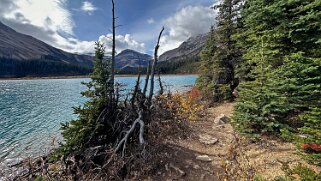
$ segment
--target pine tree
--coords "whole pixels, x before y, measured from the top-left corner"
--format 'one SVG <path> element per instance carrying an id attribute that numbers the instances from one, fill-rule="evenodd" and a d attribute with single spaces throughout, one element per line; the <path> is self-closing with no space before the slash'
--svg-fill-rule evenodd
<path id="1" fill-rule="evenodd" d="M 213 57 L 215 53 L 216 49 L 215 42 L 215 38 L 214 27 L 212 26 L 206 42 L 204 47 L 201 53 L 201 64 L 198 73 L 199 76 L 196 82 L 196 86 L 201 90 L 203 95 L 212 98 L 213 94 L 212 93 L 213 88 L 214 90 L 213 77 Z"/>
<path id="2" fill-rule="evenodd" d="M 239 0 L 224 0 L 221 4 L 215 7 L 219 12 L 217 18 L 217 25 L 215 29 L 216 30 L 212 30 L 208 41 L 203 53 L 202 58 L 203 63 L 202 64 L 199 81 L 200 81 L 199 85 L 210 85 L 205 87 L 205 90 L 211 89 L 214 101 L 220 101 L 228 99 L 232 99 L 232 93 L 238 84 L 238 81 L 235 76 L 235 67 L 237 63 L 240 59 L 240 51 L 236 46 L 236 42 L 232 37 L 235 32 L 237 28 L 238 16 L 238 12 L 240 7 L 241 1 Z M 202 86 L 198 86 L 202 88 L 203 90 Z"/>
<path id="3" fill-rule="evenodd" d="M 321 16 L 320 9 L 321 1 L 305 1 L 295 0 L 291 1 L 283 0 L 274 1 L 254 0 L 248 0 L 241 13 L 243 20 L 243 28 L 237 36 L 240 43 L 245 51 L 243 57 L 247 64 L 253 65 L 248 76 L 255 80 L 242 83 L 239 89 L 240 96 L 235 109 L 234 118 L 234 123 L 241 131 L 249 133 L 258 133 L 267 132 L 278 133 L 281 128 L 287 128 L 295 131 L 304 131 L 297 128 L 306 124 L 311 124 L 306 120 L 300 119 L 301 115 L 309 116 L 312 110 L 318 110 L 321 104 L 319 98 L 321 81 L 320 77 L 321 37 L 320 20 Z"/>
<path id="4" fill-rule="evenodd" d="M 70 121 L 69 123 L 62 124 L 62 133 L 65 142 L 60 150 L 64 154 L 75 153 L 80 152 L 87 146 L 91 144 L 92 138 L 95 138 L 95 142 L 99 142 L 99 132 L 103 131 L 107 131 L 104 127 L 104 123 L 99 119 L 100 115 L 103 111 L 108 105 L 109 101 L 109 93 L 111 90 L 109 86 L 109 81 L 110 69 L 106 61 L 104 61 L 104 54 L 105 50 L 104 46 L 100 42 L 96 42 L 95 53 L 94 69 L 91 77 L 91 81 L 83 84 L 87 86 L 88 90 L 82 93 L 83 96 L 89 99 L 81 108 L 81 106 L 74 108 L 74 113 L 78 115 L 78 119 Z"/>

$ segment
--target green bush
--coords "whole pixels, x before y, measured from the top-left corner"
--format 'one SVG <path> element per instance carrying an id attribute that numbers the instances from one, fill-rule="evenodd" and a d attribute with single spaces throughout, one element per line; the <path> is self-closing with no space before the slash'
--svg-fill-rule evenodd
<path id="1" fill-rule="evenodd" d="M 304 166 L 300 165 L 299 165 L 291 169 L 286 171 L 288 175 L 284 176 L 277 176 L 271 181 L 317 181 L 321 180 L 321 172 L 317 173 L 314 171 Z M 254 177 L 254 181 L 268 181 L 268 180 L 259 175 L 257 175 Z M 299 179 L 294 178 L 293 174 L 294 175 L 298 175 L 299 177 Z"/>

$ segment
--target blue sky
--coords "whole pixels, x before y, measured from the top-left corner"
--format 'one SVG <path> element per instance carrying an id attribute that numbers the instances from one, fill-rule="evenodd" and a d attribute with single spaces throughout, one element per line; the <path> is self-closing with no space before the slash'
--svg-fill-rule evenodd
<path id="1" fill-rule="evenodd" d="M 93 52 L 93 42 L 99 40 L 106 44 L 107 49 L 110 49 L 110 44 L 111 12 L 111 0 L 0 0 L 0 21 L 20 32 L 31 35 L 52 45 L 70 52 L 87 53 Z M 117 29 L 117 51 L 119 52 L 127 48 L 151 54 L 158 34 L 162 26 L 165 26 L 165 33 L 161 40 L 161 53 L 176 47 L 191 36 L 208 32 L 209 28 L 214 22 L 215 12 L 209 8 L 218 0 L 115 0 L 116 6 L 117 24 L 122 26 Z"/>

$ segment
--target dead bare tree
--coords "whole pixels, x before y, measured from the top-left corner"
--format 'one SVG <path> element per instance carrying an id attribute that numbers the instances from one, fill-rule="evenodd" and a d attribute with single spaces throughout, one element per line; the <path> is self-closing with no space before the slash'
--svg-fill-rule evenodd
<path id="1" fill-rule="evenodd" d="M 147 96 L 146 95 L 146 93 L 148 85 L 149 78 L 151 66 L 151 59 L 150 61 L 149 59 L 148 64 L 146 75 L 145 82 L 143 90 L 143 95 Z"/>
<path id="2" fill-rule="evenodd" d="M 109 98 L 111 102 L 111 105 L 113 105 L 113 98 L 114 88 L 115 70 L 115 56 L 116 52 L 115 47 L 116 49 L 115 34 L 116 34 L 115 30 L 116 28 L 115 23 L 116 19 L 115 14 L 115 4 L 114 0 L 110 1 L 112 2 L 112 53 L 111 70 L 111 75 L 109 85 L 111 90 L 110 90 L 109 94 Z"/>
<path id="3" fill-rule="evenodd" d="M 154 82 L 155 70 L 158 60 L 158 52 L 160 39 L 164 30 L 164 27 L 163 27 L 159 34 L 156 46 L 155 47 L 154 54 L 154 58 L 151 70 L 151 79 L 150 90 L 148 100 L 148 105 L 151 105 L 152 98 L 153 96 L 154 86 Z"/>
<path id="4" fill-rule="evenodd" d="M 164 89 L 163 84 L 161 80 L 160 71 L 158 71 L 158 78 L 160 89 L 159 93 L 161 96 L 164 92 Z"/>
<path id="5" fill-rule="evenodd" d="M 153 65 L 151 71 L 151 76 L 150 93 L 148 99 L 144 94 L 142 97 L 142 93 L 139 88 L 140 80 L 140 73 L 139 73 L 135 88 L 133 93 L 131 105 L 132 105 L 132 110 L 134 110 L 138 116 L 138 118 L 134 121 L 132 123 L 130 127 L 126 132 L 125 130 L 125 134 L 116 145 L 115 149 L 114 150 L 115 153 L 122 149 L 122 155 L 124 155 L 128 140 L 133 133 L 137 127 L 137 125 L 139 125 L 139 129 L 138 133 L 139 137 L 139 141 L 140 145 L 141 145 L 145 144 L 144 135 L 144 129 L 145 125 L 144 118 L 144 112 L 146 109 L 144 102 L 148 101 L 147 110 L 150 108 L 151 102 L 153 95 L 154 88 L 154 84 L 155 68 L 157 64 L 158 56 L 157 58 L 158 52 L 160 39 L 162 34 L 164 30 L 164 27 L 163 27 L 158 37 L 158 39 L 157 43 L 155 47 L 154 58 Z M 148 80 L 147 78 L 147 82 L 148 84 Z M 145 86 L 146 88 L 146 83 Z M 136 102 L 137 104 L 134 103 Z"/>
<path id="6" fill-rule="evenodd" d="M 141 73 L 139 72 L 135 87 L 134 86 L 134 90 L 131 101 L 132 108 L 134 109 L 135 106 L 134 106 L 136 99 L 136 97 L 140 88 L 140 81 Z"/>

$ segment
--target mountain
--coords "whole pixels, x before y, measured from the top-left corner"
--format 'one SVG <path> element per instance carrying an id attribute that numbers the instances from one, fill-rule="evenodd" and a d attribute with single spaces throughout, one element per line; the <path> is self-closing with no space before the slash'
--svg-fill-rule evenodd
<path id="1" fill-rule="evenodd" d="M 147 54 L 140 53 L 136 51 L 128 49 L 124 50 L 123 51 L 116 55 L 115 60 L 116 64 L 116 68 L 135 67 L 147 67 L 149 61 L 153 59 L 153 57 Z"/>
<path id="2" fill-rule="evenodd" d="M 161 62 L 164 61 L 175 62 L 186 59 L 186 58 L 191 57 L 198 56 L 205 44 L 207 38 L 207 34 L 203 34 L 193 37 L 191 37 L 187 40 L 182 43 L 179 47 L 172 50 L 170 50 L 164 53 L 159 57 L 159 61 Z"/>
<path id="3" fill-rule="evenodd" d="M 93 64 L 93 57 L 86 55 L 80 55 L 66 52 L 62 50 L 53 47 L 31 36 L 20 33 L 7 26 L 0 22 L 0 77 L 35 76 L 60 75 L 72 75 L 87 74 L 91 68 Z"/>
<path id="4" fill-rule="evenodd" d="M 93 64 L 93 56 L 87 55 L 80 55 L 66 52 L 62 50 L 53 47 L 31 36 L 20 33 L 7 26 L 0 22 L 0 77 L 14 77 L 37 76 L 53 76 L 76 75 L 90 74 Z M 194 73 L 198 66 L 199 54 L 205 43 L 206 39 L 206 34 L 190 38 L 184 42 L 177 48 L 166 52 L 160 56 L 158 68 L 162 73 Z M 117 73 L 137 73 L 138 67 L 145 67 L 148 65 L 148 61 L 153 59 L 153 57 L 147 54 L 140 53 L 134 50 L 126 49 L 115 56 Z M 142 72 L 147 68 L 141 70 Z"/>
<path id="5" fill-rule="evenodd" d="M 199 55 L 203 48 L 206 42 L 207 36 L 207 34 L 204 34 L 193 37 L 191 37 L 184 42 L 178 47 L 172 50 L 170 50 L 162 54 L 159 58 L 159 62 L 158 69 L 163 73 L 197 73 L 197 70 L 200 65 L 200 57 Z"/>
<path id="6" fill-rule="evenodd" d="M 20 60 L 44 59 L 48 59 L 83 65 L 88 66 L 92 66 L 92 56 L 74 54 L 66 52 L 51 46 L 31 36 L 19 33 L 9 27 L 5 25 L 0 22 L 0 58 L 10 58 Z"/>

